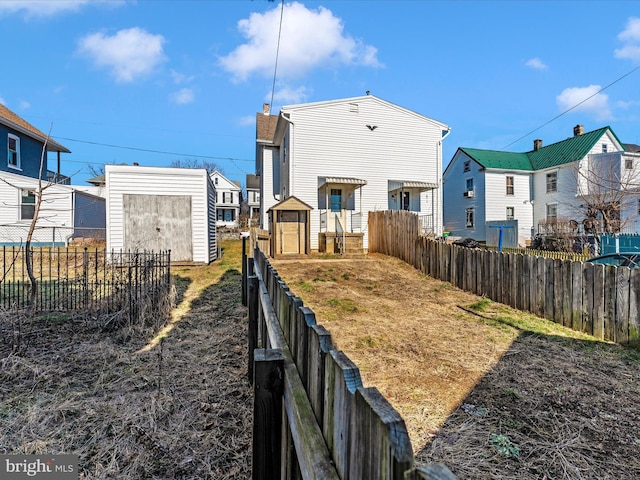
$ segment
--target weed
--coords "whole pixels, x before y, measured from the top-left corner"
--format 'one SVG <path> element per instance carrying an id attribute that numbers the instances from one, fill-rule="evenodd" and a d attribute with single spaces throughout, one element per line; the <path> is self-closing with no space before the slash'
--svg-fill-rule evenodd
<path id="1" fill-rule="evenodd" d="M 482 312 L 486 310 L 487 308 L 492 302 L 489 298 L 483 297 L 479 300 L 469 305 L 469 308 L 476 311 Z"/>
<path id="2" fill-rule="evenodd" d="M 297 285 L 303 290 L 307 292 L 311 292 L 314 291 L 315 287 L 307 282 L 303 280 L 301 280 L 297 282 Z"/>
<path id="3" fill-rule="evenodd" d="M 328 305 L 341 310 L 347 313 L 354 313 L 358 311 L 358 306 L 357 308 L 356 302 L 349 298 L 341 299 L 334 298 L 327 301 Z"/>
<path id="4" fill-rule="evenodd" d="M 508 457 L 514 457 L 518 458 L 520 455 L 520 451 L 519 446 L 511 441 L 508 436 L 500 434 L 491 434 L 489 444 L 496 449 L 499 454 Z"/>
<path id="5" fill-rule="evenodd" d="M 511 388 L 507 388 L 504 392 L 503 395 L 511 398 L 515 400 L 520 398 L 520 396 L 517 391 Z"/>
<path id="6" fill-rule="evenodd" d="M 369 335 L 366 336 L 361 338 L 359 338 L 356 342 L 356 347 L 361 348 L 373 348 L 377 346 L 377 343 L 375 339 Z"/>
<path id="7" fill-rule="evenodd" d="M 434 292 L 438 293 L 442 291 L 443 290 L 450 290 L 452 287 L 452 285 L 448 283 L 443 283 L 434 289 Z"/>
<path id="8" fill-rule="evenodd" d="M 311 281 L 316 282 L 326 282 L 326 279 L 320 278 L 321 277 L 316 277 Z"/>
<path id="9" fill-rule="evenodd" d="M 345 280 L 349 280 L 350 279 L 350 275 L 347 273 L 343 273 L 341 277 Z"/>

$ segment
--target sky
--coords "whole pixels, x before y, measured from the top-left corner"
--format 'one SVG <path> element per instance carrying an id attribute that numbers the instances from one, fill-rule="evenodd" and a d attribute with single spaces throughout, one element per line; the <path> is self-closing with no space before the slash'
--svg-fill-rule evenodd
<path id="1" fill-rule="evenodd" d="M 586 132 L 609 125 L 622 142 L 640 144 L 640 1 L 501 1 L 339 0 L 283 2 L 262 0 L 66 0 L 22 1 L 0 0 L 0 49 L 3 61 L 0 102 L 73 152 L 62 156 L 61 171 L 79 186 L 104 164 L 136 163 L 146 166 L 166 166 L 185 161 L 215 162 L 227 178 L 245 183 L 245 174 L 255 173 L 255 116 L 268 102 L 274 114 L 284 105 L 362 96 L 366 92 L 451 126 L 451 133 L 443 142 L 444 168 L 459 146 L 523 152 L 531 150 L 536 137 L 548 145 L 572 136 L 574 125 L 583 124 Z"/>

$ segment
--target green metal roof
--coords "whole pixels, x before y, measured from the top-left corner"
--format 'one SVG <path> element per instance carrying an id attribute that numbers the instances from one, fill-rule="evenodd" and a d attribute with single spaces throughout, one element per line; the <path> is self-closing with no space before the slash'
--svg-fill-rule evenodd
<path id="1" fill-rule="evenodd" d="M 531 171 L 544 169 L 570 163 L 584 158 L 608 130 L 623 148 L 624 146 L 609 126 L 563 140 L 559 142 L 525 153 L 518 153 L 466 148 L 459 148 L 465 153 L 485 168 L 492 169 L 515 170 Z"/>
<path id="2" fill-rule="evenodd" d="M 490 150 L 484 150 L 469 148 L 459 148 L 463 152 L 485 168 L 492 169 L 517 170 L 521 170 L 530 171 L 534 169 L 526 153 L 518 153 Z"/>

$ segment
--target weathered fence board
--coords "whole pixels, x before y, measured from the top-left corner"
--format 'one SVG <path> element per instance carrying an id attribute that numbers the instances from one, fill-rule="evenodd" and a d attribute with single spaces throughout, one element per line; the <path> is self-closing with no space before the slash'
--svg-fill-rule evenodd
<path id="1" fill-rule="evenodd" d="M 370 244 L 369 251 L 416 260 L 412 264 L 431 277 L 448 282 L 460 288 L 548 319 L 573 329 L 591 334 L 600 339 L 622 343 L 638 343 L 640 334 L 638 309 L 640 301 L 636 277 L 638 269 L 580 263 L 586 255 L 564 254 L 516 249 L 509 253 L 463 248 L 420 236 L 412 242 L 406 241 L 406 234 L 412 235 L 419 230 L 413 226 L 418 222 L 417 216 L 409 212 L 369 212 L 369 225 L 375 225 L 375 229 L 369 231 Z M 393 244 L 393 235 L 389 236 L 390 231 L 404 240 Z M 411 248 L 414 252 L 404 252 L 404 248 Z M 385 239 L 381 242 L 378 235 Z"/>

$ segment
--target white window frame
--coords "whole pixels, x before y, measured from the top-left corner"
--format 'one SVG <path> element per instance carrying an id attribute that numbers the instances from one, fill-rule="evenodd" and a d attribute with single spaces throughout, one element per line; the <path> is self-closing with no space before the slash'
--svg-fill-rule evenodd
<path id="1" fill-rule="evenodd" d="M 515 195 L 515 177 L 512 175 L 508 175 L 505 177 L 506 191 L 506 195 L 511 196 Z"/>
<path id="2" fill-rule="evenodd" d="M 468 160 L 464 162 L 463 168 L 463 172 L 470 172 L 470 160 Z"/>
<path id="3" fill-rule="evenodd" d="M 465 227 L 468 228 L 474 228 L 475 222 L 475 209 L 472 207 L 466 209 L 466 214 Z"/>
<path id="4" fill-rule="evenodd" d="M 630 170 L 631 170 L 634 168 L 633 163 L 633 159 L 631 158 L 626 158 L 625 161 L 625 169 Z"/>
<path id="5" fill-rule="evenodd" d="M 545 217 L 548 223 L 552 218 L 556 223 L 558 217 L 558 213 L 557 209 L 558 205 L 557 203 L 548 203 L 550 204 L 546 204 L 546 217 Z M 553 210 L 554 215 L 550 215 L 550 210 Z"/>
<path id="6" fill-rule="evenodd" d="M 515 207 L 511 206 L 507 206 L 506 209 L 506 220 L 514 220 L 515 218 Z"/>
<path id="7" fill-rule="evenodd" d="M 474 180 L 472 176 L 471 178 L 467 178 L 465 184 L 465 191 L 469 192 L 469 191 L 473 192 L 474 190 Z"/>
<path id="8" fill-rule="evenodd" d="M 10 133 L 9 132 L 7 142 L 7 157 L 8 167 L 17 170 L 21 170 L 21 162 L 20 141 L 20 137 L 19 137 Z M 11 150 L 10 147 L 11 140 L 15 140 L 15 151 Z M 11 162 L 12 152 L 15 156 L 15 164 Z"/>
<path id="9" fill-rule="evenodd" d="M 21 221 L 29 221 L 33 220 L 35 213 L 36 195 L 34 190 L 24 189 L 20 189 L 20 202 L 19 215 Z M 27 215 L 23 214 L 25 213 L 24 207 L 30 207 L 31 214 Z M 29 198 L 33 199 L 33 202 L 25 202 L 24 200 L 25 198 L 29 199 Z"/>
<path id="10" fill-rule="evenodd" d="M 546 193 L 553 193 L 557 192 L 558 171 L 553 171 L 555 172 L 550 172 L 546 174 Z M 550 184 L 550 179 L 551 179 L 553 178 L 552 182 Z"/>

